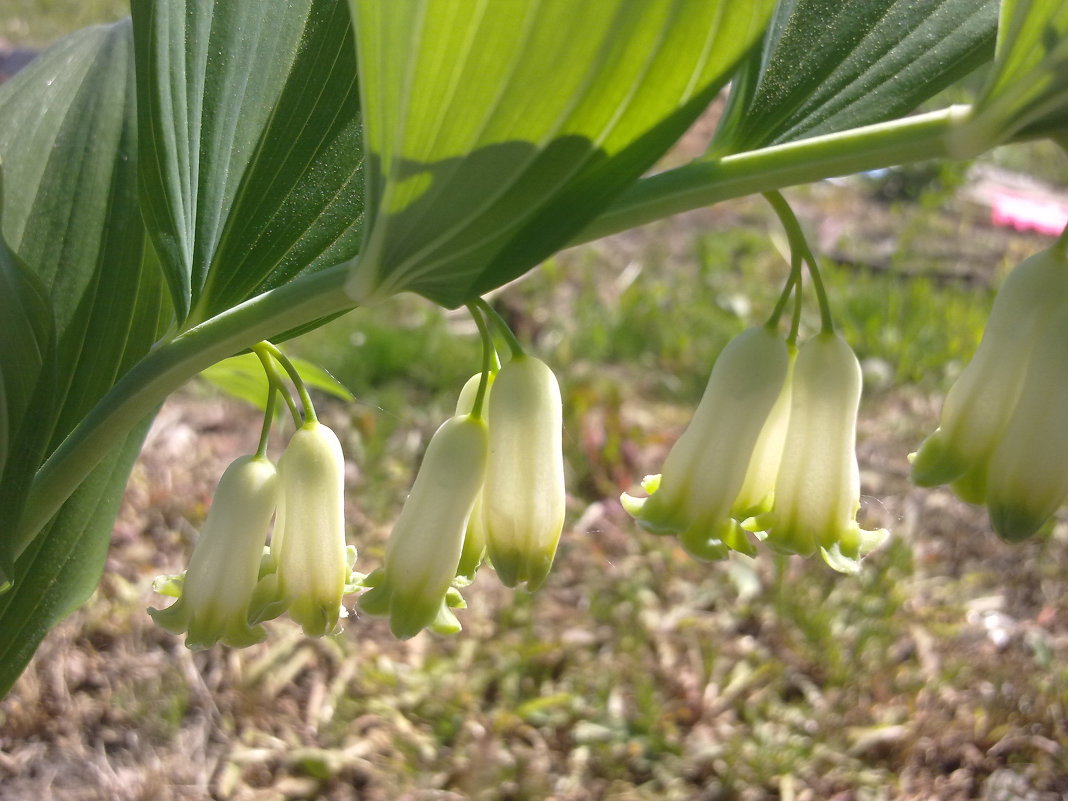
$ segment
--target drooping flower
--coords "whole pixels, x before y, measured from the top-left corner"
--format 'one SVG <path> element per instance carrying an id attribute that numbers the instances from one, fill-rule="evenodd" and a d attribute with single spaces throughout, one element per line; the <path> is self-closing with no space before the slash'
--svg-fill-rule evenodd
<path id="1" fill-rule="evenodd" d="M 848 344 L 834 332 L 824 331 L 801 345 L 793 368 L 789 418 L 771 510 L 745 523 L 747 529 L 766 532 L 766 543 L 781 552 L 810 556 L 818 550 L 831 567 L 843 572 L 857 572 L 860 558 L 884 541 L 887 531 L 863 531 L 855 520 L 860 500 L 859 472 L 855 451 L 855 429 L 862 382 L 860 365 Z"/>
<path id="2" fill-rule="evenodd" d="M 994 528 L 1006 540 L 1015 541 L 1034 535 L 1064 501 L 1068 492 L 1068 467 L 1064 457 L 1068 437 L 1068 257 L 1061 243 L 1029 258 L 1009 275 L 996 299 L 979 350 L 946 396 L 940 427 L 924 441 L 912 458 L 913 480 L 922 487 L 949 483 L 965 501 L 987 505 Z"/>
<path id="3" fill-rule="evenodd" d="M 475 499 L 465 532 L 462 551 L 457 567 L 456 576 L 462 584 L 472 582 L 485 557 L 487 540 L 483 502 L 483 492 L 481 488 Z M 470 377 L 462 389 L 456 405 L 455 416 L 465 416 L 472 412 L 482 375 L 480 371 Z M 487 399 L 496 376 L 496 371 L 488 373 L 487 381 Z"/>
<path id="4" fill-rule="evenodd" d="M 766 505 L 778 466 L 789 397 L 790 351 L 784 340 L 769 326 L 750 328 L 730 341 L 716 361 L 694 418 L 671 450 L 659 478 L 642 484 L 650 496 L 644 499 L 623 494 L 622 503 L 644 529 L 657 534 L 677 534 L 683 547 L 698 559 L 724 559 L 731 549 L 751 554 L 754 548 L 731 514 L 741 511 L 748 515 Z"/>
<path id="5" fill-rule="evenodd" d="M 279 461 L 280 496 L 277 521 L 271 547 L 276 569 L 278 602 L 267 617 L 287 609 L 291 618 L 300 624 L 308 636 L 323 636 L 335 630 L 342 612 L 342 597 L 349 579 L 353 558 L 352 550 L 346 547 L 344 517 L 344 458 L 338 438 L 329 428 L 314 420 L 306 423 L 294 434 Z"/>
<path id="6" fill-rule="evenodd" d="M 483 497 L 483 510 L 489 558 L 502 583 L 511 588 L 525 581 L 527 590 L 534 591 L 543 583 L 551 568 L 564 522 L 565 500 L 562 447 L 562 405 L 559 385 L 550 368 L 538 359 L 520 353 L 501 368 L 495 380 L 489 403 L 489 459 Z"/>
<path id="7" fill-rule="evenodd" d="M 488 441 L 485 421 L 468 415 L 448 419 L 432 437 L 412 489 L 388 541 L 384 566 L 367 577 L 364 583 L 372 588 L 359 599 L 359 607 L 370 615 L 389 615 L 390 629 L 400 639 L 410 638 L 428 626 L 444 634 L 458 631 L 461 625 L 449 608 L 462 605 L 462 600 L 451 586 L 457 570 L 469 517 L 485 477 Z"/>
<path id="8" fill-rule="evenodd" d="M 1000 441 L 991 454 L 987 484 L 986 501 L 993 526 L 1000 535 L 1009 541 L 1018 541 L 1035 534 L 1068 498 L 1068 337 L 1068 297 L 1043 328 L 1042 337 L 1032 352 L 1017 405 Z"/>
<path id="9" fill-rule="evenodd" d="M 188 569 L 180 583 L 180 596 L 177 602 L 164 610 L 148 609 L 157 624 L 176 634 L 187 632 L 186 645 L 193 649 L 207 648 L 220 641 L 229 646 L 244 647 L 264 640 L 265 632 L 262 626 L 249 624 L 248 617 L 271 517 L 275 512 L 278 493 L 278 476 L 274 465 L 264 457 L 249 456 L 240 458 L 229 466 L 220 480 L 208 515 L 194 548 Z"/>
<path id="10" fill-rule="evenodd" d="M 981 343 L 975 355 L 946 396 L 939 428 L 923 442 L 912 462 L 912 478 L 919 486 L 935 486 L 956 481 L 967 475 L 968 501 L 983 502 L 987 463 L 992 452 L 1001 438 L 1021 396 L 1024 378 L 1032 352 L 1042 335 L 1043 324 L 1058 303 L 1064 303 L 1068 293 L 1068 263 L 1059 247 L 1032 256 L 1016 268 L 1005 281 L 996 299 Z"/>

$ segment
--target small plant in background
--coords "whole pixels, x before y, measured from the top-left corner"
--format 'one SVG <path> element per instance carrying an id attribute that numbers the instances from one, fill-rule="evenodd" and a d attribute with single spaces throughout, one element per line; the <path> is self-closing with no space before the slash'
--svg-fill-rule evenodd
<path id="1" fill-rule="evenodd" d="M 799 224 L 777 189 L 841 174 L 931 159 L 970 157 L 1016 139 L 1063 138 L 1068 48 L 1068 10 L 1061 2 L 898 1 L 833 8 L 818 2 L 625 0 L 577 5 L 564 0 L 491 4 L 293 0 L 267 18 L 254 0 L 133 0 L 131 20 L 74 34 L 0 89 L 0 156 L 4 169 L 0 311 L 6 321 L 0 378 L 0 571 L 8 588 L 0 607 L 5 639 L 0 684 L 10 686 L 49 627 L 84 600 L 98 579 L 120 492 L 148 424 L 163 399 L 192 375 L 249 348 L 262 367 L 264 422 L 258 450 L 226 471 L 184 577 L 166 577 L 157 586 L 180 600 L 153 615 L 194 647 L 249 644 L 263 637 L 262 623 L 286 612 L 311 637 L 337 631 L 349 591 L 368 614 L 388 616 L 394 635 L 459 630 L 460 593 L 486 559 L 506 586 L 538 590 L 553 566 L 564 523 L 561 387 L 546 364 L 528 353 L 483 296 L 535 267 L 561 249 L 720 200 L 764 192 L 788 232 L 791 268 L 770 320 L 735 337 L 717 361 L 695 418 L 641 498 L 623 498 L 642 529 L 674 535 L 699 560 L 756 552 L 755 540 L 782 554 L 821 555 L 836 570 L 852 574 L 887 532 L 861 530 L 855 438 L 862 370 L 831 314 L 832 301 Z M 467 305 L 483 338 L 482 368 L 430 443 L 378 570 L 357 574 L 343 519 L 344 458 L 338 438 L 316 418 L 307 385 L 332 383 L 272 345 L 405 291 L 449 309 Z M 1033 535 L 1065 500 L 1057 461 L 1068 424 L 1063 418 L 1064 270 L 1049 266 L 1035 300 L 1014 300 L 1020 279 L 1010 279 L 977 358 L 948 398 L 943 426 L 921 449 L 913 466 L 919 483 L 955 482 L 965 496 L 987 503 L 998 531 L 1011 540 Z M 728 102 L 707 152 L 682 167 L 642 178 L 729 82 Z M 982 64 L 991 74 L 973 105 L 903 116 Z M 279 400 L 296 428 L 275 473 L 265 455 Z M 801 334 L 805 268 L 820 308 L 819 332 Z M 670 327 L 670 310 L 638 311 L 640 318 Z M 1014 373 L 996 394 L 984 392 L 1003 369 Z M 1025 321 L 1004 343 L 1004 316 Z M 1007 353 L 1013 364 L 993 366 L 988 352 Z M 1063 266 L 1063 250 L 1037 259 Z"/>

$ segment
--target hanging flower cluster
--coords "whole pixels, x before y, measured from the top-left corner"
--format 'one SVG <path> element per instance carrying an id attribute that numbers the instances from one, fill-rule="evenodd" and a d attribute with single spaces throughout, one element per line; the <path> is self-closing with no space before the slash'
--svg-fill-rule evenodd
<path id="1" fill-rule="evenodd" d="M 526 353 L 487 303 L 470 307 L 484 338 L 484 368 L 466 383 L 454 414 L 433 435 L 412 489 L 387 544 L 384 565 L 367 576 L 353 572 L 356 550 L 346 545 L 343 494 L 344 460 L 338 437 L 316 419 L 309 395 L 292 363 L 274 346 L 264 342 L 254 348 L 266 372 L 270 389 L 259 450 L 234 462 L 223 475 L 186 573 L 158 578 L 156 591 L 179 598 L 170 608 L 148 610 L 158 623 L 174 633 L 186 633 L 189 648 L 206 648 L 218 642 L 237 647 L 261 641 L 266 635 L 262 623 L 286 612 L 311 637 L 338 632 L 344 594 L 366 589 L 358 604 L 366 614 L 387 616 L 394 635 L 405 640 L 428 628 L 446 634 L 461 629 L 453 610 L 465 606 L 458 589 L 470 583 L 487 557 L 506 586 L 537 590 L 549 573 L 563 526 L 565 498 L 562 449 L 562 412 L 559 386 L 547 365 Z M 298 426 L 275 468 L 265 454 L 277 397 L 284 397 Z M 491 321 L 509 344 L 512 356 L 501 369 L 489 326 Z M 276 368 L 281 364 L 299 393 L 304 411 L 301 415 Z M 269 547 L 266 542 L 272 518 L 275 526 Z"/>
<path id="2" fill-rule="evenodd" d="M 286 612 L 312 636 L 322 636 L 337 630 L 344 592 L 353 588 L 354 549 L 346 545 L 342 503 L 343 458 L 337 438 L 330 429 L 312 419 L 296 432 L 276 468 L 263 454 L 238 458 L 224 473 L 185 574 L 157 579 L 156 590 L 179 600 L 164 610 L 148 610 L 158 624 L 176 634 L 187 633 L 186 644 L 191 648 L 206 648 L 219 642 L 240 648 L 260 641 L 266 636 L 261 622 Z M 271 517 L 276 517 L 274 537 L 269 548 L 265 547 Z"/>
<path id="3" fill-rule="evenodd" d="M 717 361 L 695 417 L 667 457 L 662 474 L 648 477 L 642 484 L 649 497 L 621 496 L 624 507 L 644 529 L 656 534 L 676 534 L 684 548 L 695 557 L 707 560 L 724 559 L 732 550 L 754 556 L 756 550 L 746 533 L 750 532 L 778 552 L 810 556 L 819 551 L 828 564 L 841 572 L 857 572 L 860 559 L 884 540 L 886 531 L 863 531 L 855 520 L 860 498 L 859 473 L 854 450 L 856 416 L 861 386 L 860 367 L 850 347 L 835 333 L 827 331 L 814 336 L 796 351 L 778 336 L 770 325 L 748 329 L 729 343 Z"/>
<path id="4" fill-rule="evenodd" d="M 388 615 L 393 635 L 406 640 L 426 627 L 445 634 L 458 631 L 461 625 L 451 610 L 465 605 L 458 590 L 470 582 L 483 559 L 487 557 L 503 584 L 512 588 L 524 582 L 530 592 L 542 585 L 551 567 L 563 525 L 565 498 L 562 449 L 562 405 L 559 387 L 553 373 L 543 362 L 526 354 L 489 306 L 481 302 L 470 310 L 483 332 L 485 349 L 484 372 L 471 378 L 460 393 L 455 416 L 442 425 L 432 438 L 412 490 L 387 544 L 385 565 L 363 581 L 372 589 L 359 599 L 359 608 L 370 615 Z M 497 359 L 486 321 L 493 321 L 511 345 L 511 359 L 494 374 L 492 368 Z"/>
<path id="5" fill-rule="evenodd" d="M 795 257 L 791 275 L 769 323 L 746 330 L 730 342 L 717 359 L 694 419 L 667 456 L 662 473 L 646 477 L 642 485 L 648 497 L 621 496 L 622 504 L 644 530 L 657 534 L 677 535 L 682 546 L 694 557 L 708 561 L 726 558 L 731 551 L 752 555 L 757 553 L 749 532 L 778 552 L 811 556 L 818 551 L 833 569 L 849 573 L 859 570 L 860 559 L 886 539 L 886 530 L 863 531 L 856 521 L 860 498 L 859 472 L 855 452 L 855 428 L 862 383 L 860 365 L 848 344 L 834 332 L 827 300 L 815 264 L 792 213 L 778 195 L 769 197 L 787 228 Z M 803 260 L 808 262 L 820 302 L 824 329 L 797 349 L 794 344 L 800 319 L 800 273 Z M 785 341 L 777 332 L 778 320 L 792 295 L 796 303 L 792 331 Z"/>
<path id="6" fill-rule="evenodd" d="M 912 460 L 913 481 L 922 487 L 949 484 L 966 501 L 987 506 L 993 527 L 1005 540 L 1018 541 L 1036 534 L 1068 498 L 1068 266 L 1067 241 L 1064 234 L 1053 248 L 1030 257 L 1011 273 L 998 294 L 979 349 L 946 396 L 940 427 L 924 441 Z"/>

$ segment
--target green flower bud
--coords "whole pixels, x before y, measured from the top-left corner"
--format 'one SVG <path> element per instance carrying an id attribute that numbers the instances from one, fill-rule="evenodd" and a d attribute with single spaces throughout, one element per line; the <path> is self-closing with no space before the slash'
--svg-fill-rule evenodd
<path id="1" fill-rule="evenodd" d="M 400 639 L 412 638 L 427 626 L 441 632 L 459 631 L 459 623 L 448 608 L 463 604 L 451 587 L 463 546 L 464 534 L 475 499 L 481 489 L 486 471 L 488 438 L 485 421 L 468 416 L 459 416 L 447 420 L 432 437 L 412 489 L 389 539 L 383 568 L 371 574 L 364 583 L 373 588 L 358 600 L 360 608 L 370 615 L 389 615 L 391 631 Z"/>
<path id="2" fill-rule="evenodd" d="M 753 327 L 734 338 L 719 355 L 694 418 L 669 453 L 656 488 L 646 500 L 624 495 L 621 502 L 643 528 L 655 534 L 678 534 L 684 549 L 701 559 L 723 559 L 731 549 L 751 553 L 754 548 L 731 515 L 736 506 L 752 507 L 763 503 L 770 489 L 767 479 L 776 474 L 783 423 L 789 408 L 781 398 L 789 396 L 787 381 L 791 357 L 786 343 L 770 327 Z"/>
<path id="3" fill-rule="evenodd" d="M 860 483 L 855 451 L 855 429 L 862 382 L 860 365 L 848 344 L 834 333 L 824 332 L 807 341 L 799 350 L 793 370 L 789 421 L 771 511 L 746 523 L 747 528 L 767 531 L 766 542 L 778 551 L 809 556 L 818 549 L 831 567 L 844 572 L 857 572 L 860 558 L 884 540 L 886 531 L 861 531 L 855 519 L 859 507 Z"/>
<path id="4" fill-rule="evenodd" d="M 489 557 L 502 583 L 512 588 L 525 581 L 527 589 L 533 592 L 543 583 L 551 568 L 564 522 L 565 496 L 562 449 L 562 404 L 559 386 L 553 373 L 541 360 L 525 355 L 518 355 L 502 367 L 496 378 L 489 404 L 489 461 L 483 497 L 483 509 Z"/>
<path id="5" fill-rule="evenodd" d="M 179 601 L 164 610 L 148 609 L 157 624 L 176 634 L 187 632 L 186 645 L 193 649 L 206 648 L 220 641 L 229 646 L 242 647 L 264 640 L 265 632 L 262 626 L 250 626 L 248 620 L 249 607 L 256 584 L 269 523 L 274 512 L 278 495 L 278 477 L 274 465 L 266 458 L 250 456 L 238 459 L 229 466 L 220 480 L 210 509 L 181 585 Z"/>
<path id="6" fill-rule="evenodd" d="M 1004 434 L 1023 391 L 1024 378 L 1032 352 L 1039 341 L 1044 323 L 1068 294 L 1068 262 L 1061 248 L 1056 247 L 1028 258 L 1009 275 L 996 298 L 982 341 L 975 355 L 948 393 L 943 408 L 940 427 L 926 439 L 912 459 L 912 478 L 919 486 L 933 486 L 962 480 L 961 488 L 968 501 L 979 503 L 984 501 L 988 460 Z"/>
<path id="7" fill-rule="evenodd" d="M 277 567 L 277 593 L 284 607 L 309 636 L 323 636 L 336 630 L 342 609 L 342 600 L 351 567 L 346 548 L 344 516 L 344 458 L 338 438 L 329 428 L 315 421 L 307 423 L 294 434 L 280 460 L 278 468 L 281 488 L 278 516 L 271 548 Z"/>

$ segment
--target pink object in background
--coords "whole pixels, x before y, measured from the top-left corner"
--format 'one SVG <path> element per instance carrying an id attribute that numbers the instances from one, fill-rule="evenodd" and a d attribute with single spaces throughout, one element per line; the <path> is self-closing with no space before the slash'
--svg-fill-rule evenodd
<path id="1" fill-rule="evenodd" d="M 992 221 L 995 225 L 1014 228 L 1018 230 L 1032 230 L 1052 236 L 1059 236 L 1068 223 L 1068 204 L 1054 199 L 1037 198 L 1006 192 L 999 192 L 992 197 Z"/>

